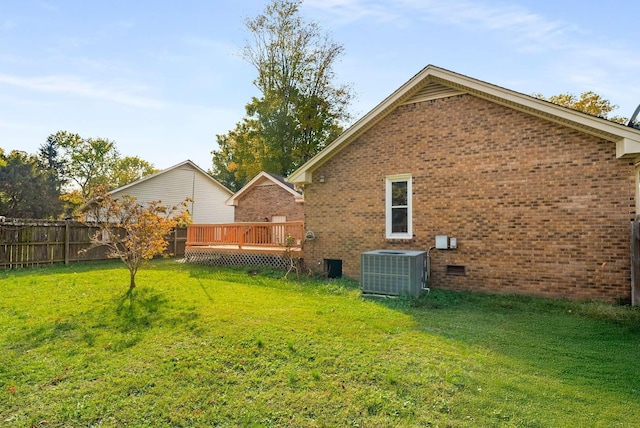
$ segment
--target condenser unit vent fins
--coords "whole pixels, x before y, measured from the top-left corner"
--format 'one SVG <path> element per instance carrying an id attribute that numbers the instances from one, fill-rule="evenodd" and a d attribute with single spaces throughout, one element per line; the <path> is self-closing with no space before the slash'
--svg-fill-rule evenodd
<path id="1" fill-rule="evenodd" d="M 361 253 L 361 285 L 363 294 L 388 295 L 396 296 L 404 294 L 418 296 L 426 286 L 427 259 L 425 251 L 377 250 Z"/>

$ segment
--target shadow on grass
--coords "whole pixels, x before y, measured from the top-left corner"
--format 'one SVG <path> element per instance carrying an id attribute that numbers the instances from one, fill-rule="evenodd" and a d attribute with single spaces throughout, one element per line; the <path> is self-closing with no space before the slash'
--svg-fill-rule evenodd
<path id="1" fill-rule="evenodd" d="M 101 261 L 75 262 L 68 265 L 60 264 L 45 265 L 6 270 L 0 270 L 0 279 L 30 276 L 46 276 L 61 275 L 73 273 L 77 273 L 90 272 L 98 270 L 103 271 L 123 269 L 123 264 L 118 260 L 105 260 Z"/>
<path id="2" fill-rule="evenodd" d="M 200 315 L 196 306 L 190 306 L 182 307 L 179 303 L 176 308 L 167 297 L 151 288 L 133 288 L 117 299 L 116 314 L 116 326 L 123 333 L 131 333 L 142 334 L 147 330 L 159 328 L 167 329 L 172 328 L 194 331 L 198 330 L 198 322 Z"/>
<path id="3" fill-rule="evenodd" d="M 11 339 L 11 344 L 8 348 L 19 352 L 23 352 L 43 346 L 49 343 L 55 343 L 64 340 L 69 340 L 74 334 L 78 327 L 77 322 L 73 320 L 69 321 L 65 320 L 55 320 L 55 321 L 29 329 L 23 334 L 16 334 Z"/>
<path id="4" fill-rule="evenodd" d="M 161 309 L 167 305 L 167 299 L 153 290 L 148 288 L 134 288 L 128 290 L 125 294 L 118 299 L 116 310 L 120 327 L 125 330 L 130 330 L 150 327 L 155 322 L 159 321 L 163 315 Z"/>
<path id="5" fill-rule="evenodd" d="M 413 318 L 419 331 L 439 336 L 484 349 L 524 363 L 535 373 L 543 373 L 551 378 L 561 379 L 565 382 L 612 392 L 628 397 L 637 397 L 640 392 L 636 382 L 640 374 L 640 367 L 629 363 L 636 358 L 640 336 L 640 308 L 619 306 L 607 303 L 548 299 L 538 297 L 515 295 L 498 295 L 440 290 L 432 290 L 430 294 L 416 298 L 403 296 L 396 299 L 377 299 L 380 305 L 405 313 Z"/>
<path id="6" fill-rule="evenodd" d="M 315 276 L 304 273 L 298 276 L 290 275 L 288 279 L 284 278 L 286 271 L 268 266 L 219 266 L 190 264 L 189 269 L 189 276 L 198 281 L 205 295 L 212 301 L 212 296 L 203 284 L 203 280 L 210 280 L 240 284 L 244 286 L 256 286 L 274 289 L 291 290 L 298 292 L 323 292 L 329 294 L 347 294 L 359 289 L 358 282 L 347 278 L 331 279 L 321 276 Z"/>
<path id="7" fill-rule="evenodd" d="M 134 289 L 115 299 L 116 305 L 108 304 L 98 311 L 91 311 L 66 319 L 43 320 L 42 324 L 35 327 L 28 328 L 14 335 L 11 339 L 11 349 L 19 352 L 23 352 L 46 346 L 56 347 L 61 343 L 66 343 L 68 352 L 77 345 L 91 348 L 100 342 L 100 338 L 108 338 L 107 349 L 118 351 L 134 346 L 143 338 L 144 332 L 155 324 L 159 324 L 163 318 L 162 309 L 168 302 L 161 295 L 148 289 Z"/>

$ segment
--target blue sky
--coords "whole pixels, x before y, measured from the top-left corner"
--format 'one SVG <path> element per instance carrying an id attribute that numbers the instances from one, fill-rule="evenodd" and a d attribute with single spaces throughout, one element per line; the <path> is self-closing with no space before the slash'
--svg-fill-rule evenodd
<path id="1" fill-rule="evenodd" d="M 268 0 L 217 1 L 213 0 L 151 0 L 97 2 L 81 0 L 0 0 L 0 147 L 7 152 L 16 149 L 34 154 L 50 133 L 62 130 L 113 140 L 123 156 L 139 156 L 162 170 L 189 158 L 206 170 L 211 167 L 211 151 L 215 148 L 216 134 L 226 134 L 244 115 L 244 105 L 257 93 L 252 83 L 256 71 L 237 54 L 249 37 L 243 21 L 262 13 Z M 592 89 L 620 107 L 613 114 L 629 117 L 640 102 L 640 67 L 638 5 L 635 1 L 557 0 L 553 1 L 415 0 L 305 0 L 301 9 L 303 17 L 316 22 L 337 42 L 344 46 L 345 54 L 335 68 L 340 82 L 351 84 L 356 97 L 350 109 L 357 120 L 424 67 L 431 64 L 527 94 L 541 93 L 547 96 L 567 92 L 578 94 Z"/>

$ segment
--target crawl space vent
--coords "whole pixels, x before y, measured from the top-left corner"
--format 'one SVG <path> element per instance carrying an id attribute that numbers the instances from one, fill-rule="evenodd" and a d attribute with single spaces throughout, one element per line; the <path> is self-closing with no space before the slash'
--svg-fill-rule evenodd
<path id="1" fill-rule="evenodd" d="M 452 276 L 465 276 L 466 274 L 465 266 L 455 265 L 447 265 L 446 268 L 446 274 Z"/>

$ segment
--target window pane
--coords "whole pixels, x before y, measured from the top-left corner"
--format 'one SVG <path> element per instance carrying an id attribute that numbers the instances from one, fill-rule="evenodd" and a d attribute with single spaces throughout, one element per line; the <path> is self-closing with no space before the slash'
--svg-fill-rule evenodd
<path id="1" fill-rule="evenodd" d="M 412 239 L 412 178 L 410 174 L 398 174 L 386 177 L 385 190 L 385 235 L 387 239 Z"/>
<path id="2" fill-rule="evenodd" d="M 392 233 L 408 233 L 408 208 L 392 208 Z"/>
<path id="3" fill-rule="evenodd" d="M 392 206 L 407 206 L 407 181 L 398 181 L 392 183 Z"/>

